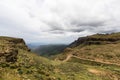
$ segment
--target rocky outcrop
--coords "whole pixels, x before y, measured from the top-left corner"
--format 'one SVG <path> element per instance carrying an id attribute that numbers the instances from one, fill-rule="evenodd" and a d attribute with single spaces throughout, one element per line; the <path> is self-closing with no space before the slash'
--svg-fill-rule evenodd
<path id="1" fill-rule="evenodd" d="M 90 36 L 83 37 L 77 38 L 79 39 L 75 41 L 68 46 L 71 47 L 76 47 L 83 44 L 83 45 L 87 45 L 96 44 L 94 45 L 106 44 L 117 43 L 115 42 L 120 41 L 120 35 L 116 36 L 113 32 L 113 34 L 97 34 Z"/>
<path id="2" fill-rule="evenodd" d="M 7 49 L 7 50 L 0 52 L 0 62 L 5 62 L 3 61 L 8 62 L 13 62 L 17 61 L 17 57 L 18 51 L 17 49 Z"/>
<path id="3" fill-rule="evenodd" d="M 25 43 L 23 39 L 18 38 L 4 37 L 0 37 L 0 63 L 5 62 L 16 62 L 17 60 L 17 58 L 18 50 L 21 49 L 28 51 L 30 51 L 30 48 L 29 50 Z"/>
<path id="4" fill-rule="evenodd" d="M 15 48 L 23 49 L 29 51 L 30 50 L 26 45 L 24 40 L 20 38 L 16 38 L 6 37 L 0 37 L 0 45 L 7 46 Z"/>

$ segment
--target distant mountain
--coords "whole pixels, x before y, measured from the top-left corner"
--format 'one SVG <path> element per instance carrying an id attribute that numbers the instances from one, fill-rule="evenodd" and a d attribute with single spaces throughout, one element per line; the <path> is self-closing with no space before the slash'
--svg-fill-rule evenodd
<path id="1" fill-rule="evenodd" d="M 31 44 L 27 44 L 28 47 L 32 50 L 38 47 L 37 45 Z"/>
<path id="2" fill-rule="evenodd" d="M 36 49 L 37 48 L 42 45 L 46 45 L 46 43 L 27 43 L 27 46 L 32 50 Z"/>
<path id="3" fill-rule="evenodd" d="M 47 45 L 42 45 L 33 50 L 33 52 L 40 54 L 42 56 L 49 56 L 58 54 L 62 52 L 67 46 L 68 45 L 62 44 L 54 44 L 50 45 L 51 44 Z"/>

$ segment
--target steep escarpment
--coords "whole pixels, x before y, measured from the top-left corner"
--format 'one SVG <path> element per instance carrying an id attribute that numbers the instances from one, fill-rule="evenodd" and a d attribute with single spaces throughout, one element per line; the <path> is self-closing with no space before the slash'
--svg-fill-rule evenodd
<path id="1" fill-rule="evenodd" d="M 79 39 L 75 41 L 68 46 L 70 47 L 73 48 L 71 47 L 76 47 L 80 45 L 90 45 L 94 44 L 98 45 L 103 44 L 109 44 L 118 43 L 116 42 L 120 41 L 120 33 L 114 33 L 110 34 L 97 34 L 89 36 L 77 38 Z"/>

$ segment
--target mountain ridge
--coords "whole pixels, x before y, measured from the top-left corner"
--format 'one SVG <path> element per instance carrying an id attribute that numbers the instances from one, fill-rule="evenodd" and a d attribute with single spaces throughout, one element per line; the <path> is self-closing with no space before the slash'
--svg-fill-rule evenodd
<path id="1" fill-rule="evenodd" d="M 95 34 L 90 36 L 82 37 L 79 38 L 70 44 L 69 47 L 76 47 L 80 45 L 81 44 L 89 45 L 92 44 L 99 44 L 97 45 L 102 44 L 106 44 L 115 43 L 116 41 L 120 41 L 120 33 L 113 33 L 109 34 Z"/>
<path id="2" fill-rule="evenodd" d="M 97 34 L 89 36 L 83 37 L 78 38 L 78 39 L 71 43 L 64 51 L 64 52 L 59 55 L 59 57 L 59 58 L 57 59 L 63 60 L 67 58 L 67 56 L 72 55 L 83 59 L 87 59 L 101 62 L 113 63 L 119 65 L 120 65 L 120 57 L 119 59 L 120 55 L 119 51 L 120 43 L 120 33 L 112 33 L 110 34 Z M 60 56 L 62 56 L 64 57 L 60 57 Z"/>

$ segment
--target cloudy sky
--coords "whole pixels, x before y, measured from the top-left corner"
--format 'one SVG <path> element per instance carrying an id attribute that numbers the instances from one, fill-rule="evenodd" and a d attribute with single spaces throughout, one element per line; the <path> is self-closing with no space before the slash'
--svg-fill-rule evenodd
<path id="1" fill-rule="evenodd" d="M 35 42 L 46 43 L 69 43 L 73 41 L 79 37 L 93 34 L 98 33 L 104 33 L 119 32 L 120 30 L 120 0 L 0 0 L 0 36 L 6 36 L 19 37 L 24 38 L 27 43 Z"/>

